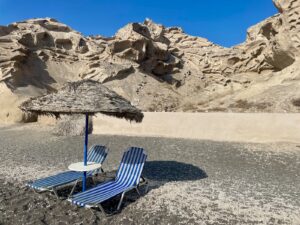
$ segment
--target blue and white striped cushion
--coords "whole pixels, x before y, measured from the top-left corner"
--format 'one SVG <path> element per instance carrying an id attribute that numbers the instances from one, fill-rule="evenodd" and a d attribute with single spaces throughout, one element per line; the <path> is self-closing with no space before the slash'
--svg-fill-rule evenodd
<path id="1" fill-rule="evenodd" d="M 67 171 L 55 175 L 44 178 L 43 178 L 36 180 L 32 183 L 28 183 L 27 186 L 40 191 L 49 189 L 50 188 L 55 187 L 69 183 L 81 178 L 82 177 L 82 173 L 80 172 L 71 171 Z"/>
<path id="2" fill-rule="evenodd" d="M 83 173 L 81 172 L 71 171 L 67 171 L 55 175 L 40 179 L 36 180 L 32 183 L 28 183 L 27 186 L 40 191 L 49 189 L 50 188 L 57 187 L 77 180 L 81 178 L 82 178 Z M 104 146 L 96 145 L 92 147 L 91 147 L 89 151 L 88 152 L 88 161 L 99 163 L 103 163 L 107 155 L 108 149 Z M 86 175 L 90 176 L 94 173 L 91 171 Z"/>
<path id="3" fill-rule="evenodd" d="M 139 181 L 147 156 L 142 148 L 130 147 L 124 154 L 118 170 L 117 172 L 116 179 L 100 185 L 87 191 L 74 195 L 73 198 L 72 203 L 81 206 L 91 205 L 100 203 L 129 189 L 137 185 Z"/>
<path id="4" fill-rule="evenodd" d="M 93 162 L 102 164 L 106 158 L 108 153 L 108 149 L 104 146 L 99 145 L 96 145 L 92 146 L 88 153 L 87 161 L 89 162 Z M 87 172 L 87 175 L 90 176 L 92 175 L 94 171 L 91 171 Z"/>
<path id="5" fill-rule="evenodd" d="M 102 164 L 106 158 L 108 149 L 105 146 L 95 145 L 91 147 L 88 153 L 87 161 L 88 160 L 90 162 L 94 162 Z"/>

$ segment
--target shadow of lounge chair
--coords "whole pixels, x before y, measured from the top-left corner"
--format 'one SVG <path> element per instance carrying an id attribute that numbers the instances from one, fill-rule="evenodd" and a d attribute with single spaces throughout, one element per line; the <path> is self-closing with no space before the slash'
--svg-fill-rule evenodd
<path id="1" fill-rule="evenodd" d="M 143 176 L 149 180 L 154 181 L 165 183 L 175 181 L 190 181 L 203 179 L 208 177 L 207 173 L 202 169 L 196 166 L 182 162 L 172 161 L 164 161 L 158 160 L 160 161 L 147 161 L 144 168 L 143 172 Z"/>

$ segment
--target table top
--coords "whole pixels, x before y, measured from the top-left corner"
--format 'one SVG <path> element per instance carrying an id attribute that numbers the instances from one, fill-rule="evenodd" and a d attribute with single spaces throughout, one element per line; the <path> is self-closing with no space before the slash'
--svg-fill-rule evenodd
<path id="1" fill-rule="evenodd" d="M 92 162 L 87 162 L 87 166 L 84 166 L 84 162 L 78 162 L 76 163 L 70 164 L 68 167 L 68 169 L 74 171 L 83 172 L 95 170 L 101 168 L 102 165 L 98 163 Z"/>

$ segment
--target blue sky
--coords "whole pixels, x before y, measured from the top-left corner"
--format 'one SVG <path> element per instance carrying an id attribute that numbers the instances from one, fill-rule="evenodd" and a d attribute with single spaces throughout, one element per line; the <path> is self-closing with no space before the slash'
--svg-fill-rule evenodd
<path id="1" fill-rule="evenodd" d="M 13 22 L 31 18 L 44 17 L 52 17 L 68 25 L 86 35 L 99 34 L 106 36 L 111 36 L 121 27 L 130 22 L 141 22 L 146 18 L 150 18 L 156 22 L 169 26 L 179 26 L 183 28 L 186 33 L 207 38 L 211 41 L 224 46 L 231 46 L 239 43 L 245 40 L 247 28 L 270 16 L 274 15 L 277 11 L 271 0 L 146 0 L 80 0 L 0 0 L 0 25 L 6 25 Z"/>

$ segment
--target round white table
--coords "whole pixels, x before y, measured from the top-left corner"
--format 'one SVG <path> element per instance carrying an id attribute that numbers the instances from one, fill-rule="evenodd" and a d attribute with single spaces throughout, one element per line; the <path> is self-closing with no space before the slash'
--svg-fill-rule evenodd
<path id="1" fill-rule="evenodd" d="M 92 170 L 100 169 L 102 165 L 98 163 L 92 162 L 87 162 L 87 164 L 88 165 L 84 166 L 84 162 L 79 162 L 71 164 L 68 167 L 69 170 L 81 172 L 94 171 Z"/>

